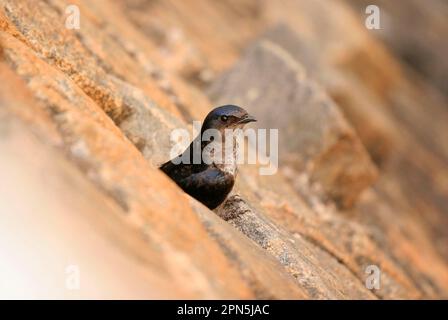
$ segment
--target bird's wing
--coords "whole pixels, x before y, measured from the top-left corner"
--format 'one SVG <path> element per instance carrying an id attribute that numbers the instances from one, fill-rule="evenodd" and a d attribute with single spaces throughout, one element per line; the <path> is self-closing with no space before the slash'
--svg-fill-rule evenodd
<path id="1" fill-rule="evenodd" d="M 167 162 L 160 166 L 160 169 L 167 174 L 170 175 L 170 174 L 174 169 L 176 166 L 172 161 L 172 160 L 167 161 Z"/>
<path id="2" fill-rule="evenodd" d="M 200 141 L 197 137 L 182 154 L 165 163 L 159 168 L 177 182 L 178 181 L 196 172 L 204 171 L 204 165 L 201 160 L 201 148 Z M 182 162 L 186 156 L 188 162 L 184 162 L 178 163 L 180 161 L 173 162 L 174 159 L 175 159 L 180 157 Z M 201 161 L 198 163 L 194 163 L 198 159 Z"/>
<path id="3" fill-rule="evenodd" d="M 213 166 L 212 166 L 201 172 L 192 174 L 177 182 L 180 187 L 186 192 L 212 209 L 216 207 L 225 200 L 228 194 L 231 190 L 235 181 L 233 176 L 220 170 Z"/>

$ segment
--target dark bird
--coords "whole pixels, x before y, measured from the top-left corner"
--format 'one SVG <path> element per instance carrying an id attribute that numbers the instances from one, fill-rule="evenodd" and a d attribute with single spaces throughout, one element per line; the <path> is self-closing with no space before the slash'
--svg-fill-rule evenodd
<path id="1" fill-rule="evenodd" d="M 213 109 L 206 117 L 202 125 L 200 134 L 193 140 L 188 148 L 179 156 L 163 164 L 160 168 L 187 193 L 198 200 L 211 209 L 218 207 L 226 198 L 232 189 L 234 184 L 237 172 L 237 163 L 236 159 L 238 146 L 236 141 L 232 141 L 233 150 L 225 153 L 225 129 L 240 129 L 247 123 L 256 121 L 256 119 L 248 114 L 243 108 L 233 105 L 225 105 Z M 207 162 L 203 152 L 205 148 L 210 147 L 210 142 L 221 143 L 223 156 L 219 161 L 215 161 L 212 150 L 211 156 Z M 203 141 L 203 134 L 209 129 L 213 129 L 218 130 L 222 138 L 220 142 L 216 141 L 212 137 L 207 141 Z M 180 159 L 188 159 L 191 161 L 180 161 Z"/>

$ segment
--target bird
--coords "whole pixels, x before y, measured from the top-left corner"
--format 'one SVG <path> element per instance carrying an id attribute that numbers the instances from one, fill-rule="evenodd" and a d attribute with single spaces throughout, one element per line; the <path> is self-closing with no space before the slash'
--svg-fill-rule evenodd
<path id="1" fill-rule="evenodd" d="M 238 146 L 236 141 L 232 141 L 233 150 L 225 153 L 224 158 L 217 158 L 211 146 L 211 141 L 216 146 L 225 146 L 226 129 L 234 130 L 241 129 L 248 123 L 258 121 L 244 109 L 235 105 L 224 105 L 215 108 L 207 114 L 202 124 L 200 133 L 185 150 L 183 153 L 161 165 L 160 169 L 188 194 L 199 201 L 212 210 L 216 208 L 224 202 L 234 185 L 237 173 L 237 158 Z M 206 133 L 211 130 L 219 133 L 222 141 L 214 141 L 214 136 L 209 139 L 204 139 Z M 197 158 L 197 161 L 181 161 L 187 159 L 193 160 Z M 204 150 L 210 152 L 204 154 Z M 203 155 L 208 153 L 209 157 Z"/>

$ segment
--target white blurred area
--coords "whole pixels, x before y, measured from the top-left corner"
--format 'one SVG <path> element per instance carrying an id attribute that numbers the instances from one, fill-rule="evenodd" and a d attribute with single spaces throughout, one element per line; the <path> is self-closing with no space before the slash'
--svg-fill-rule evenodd
<path id="1" fill-rule="evenodd" d="M 153 298 L 170 297 L 175 291 L 166 287 L 167 279 L 156 279 L 135 252 L 144 252 L 145 244 L 121 223 L 117 223 L 120 213 L 119 208 L 105 199 L 82 175 L 79 171 L 51 147 L 44 145 L 22 125 L 0 121 L 0 299 L 7 299 L 110 299 Z"/>

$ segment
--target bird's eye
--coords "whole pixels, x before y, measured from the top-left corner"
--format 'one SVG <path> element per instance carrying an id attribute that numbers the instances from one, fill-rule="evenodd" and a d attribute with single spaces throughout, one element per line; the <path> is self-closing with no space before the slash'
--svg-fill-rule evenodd
<path id="1" fill-rule="evenodd" d="M 228 117 L 224 115 L 222 117 L 221 115 L 221 119 L 224 123 L 225 122 L 228 120 Z"/>

